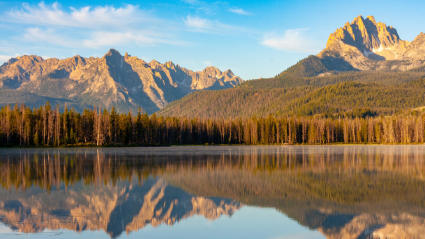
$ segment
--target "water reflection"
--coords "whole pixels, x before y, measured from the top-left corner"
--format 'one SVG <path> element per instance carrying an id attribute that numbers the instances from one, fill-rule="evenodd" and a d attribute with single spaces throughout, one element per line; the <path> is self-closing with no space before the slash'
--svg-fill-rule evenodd
<path id="1" fill-rule="evenodd" d="M 113 237 L 141 229 L 147 226 L 172 225 L 184 219 L 197 215 L 213 220 L 225 215 L 232 215 L 244 205 L 274 208 L 304 226 L 306 230 L 317 230 L 329 238 L 419 238 L 425 235 L 425 146 L 303 146 L 271 147 L 187 147 L 153 148 L 53 149 L 0 149 L 0 175 L 2 179 L 0 193 L 0 220 L 11 229 L 22 232 L 40 232 L 47 229 L 52 230 L 67 229 L 75 231 L 103 230 Z"/>

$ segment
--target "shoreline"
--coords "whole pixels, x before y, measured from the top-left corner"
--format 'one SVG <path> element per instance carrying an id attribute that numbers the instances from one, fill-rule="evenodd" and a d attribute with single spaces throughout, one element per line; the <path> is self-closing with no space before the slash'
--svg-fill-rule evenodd
<path id="1" fill-rule="evenodd" d="M 298 146 L 296 147 L 305 146 L 425 146 L 425 143 L 412 143 L 404 144 L 406 143 L 391 144 L 365 143 L 331 143 L 327 144 L 190 144 L 168 145 L 104 145 L 100 146 L 92 145 L 72 145 L 50 146 L 0 146 L 0 150 L 3 149 L 29 149 L 33 148 L 40 149 L 49 149 L 72 148 L 159 148 L 182 147 L 224 147 L 222 146 L 231 147 L 242 147 L 265 146 L 275 146 L 273 147 L 282 146 Z"/>

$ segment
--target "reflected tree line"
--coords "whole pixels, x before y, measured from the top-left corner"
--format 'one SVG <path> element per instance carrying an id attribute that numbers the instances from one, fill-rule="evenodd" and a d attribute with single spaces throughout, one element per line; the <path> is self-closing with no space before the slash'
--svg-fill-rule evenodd
<path id="1" fill-rule="evenodd" d="M 0 109 L 0 146 L 49 146 L 72 145 L 95 145 L 99 146 L 114 145 L 164 145 L 187 144 L 309 144 L 350 143 L 376 143 L 383 144 L 404 143 L 424 143 L 424 129 L 425 115 L 391 116 L 372 118 L 336 118 L 296 117 L 279 117 L 223 119 L 207 119 L 166 117 L 154 115 L 149 116 L 139 111 L 135 116 L 131 113 L 123 114 L 117 112 L 113 109 L 109 111 L 96 109 L 92 110 L 85 110 L 81 113 L 66 108 L 62 111 L 47 104 L 36 109 L 31 109 L 22 105 L 6 106 Z"/>
<path id="2" fill-rule="evenodd" d="M 338 205 L 350 205 L 343 210 L 351 211 L 357 208 L 367 208 L 367 211 L 400 209 L 406 207 L 414 213 L 424 213 L 425 205 L 425 159 L 422 147 L 408 149 L 400 147 L 373 148 L 366 150 L 358 150 L 353 147 L 345 146 L 344 151 L 340 152 L 331 149 L 283 150 L 274 154 L 259 154 L 246 155 L 240 160 L 224 160 L 212 167 L 187 167 L 176 165 L 174 171 L 168 170 L 163 177 L 189 192 L 207 196 L 216 196 L 233 199 L 248 204 L 255 204 L 263 206 L 289 205 L 288 208 L 296 208 L 299 202 L 308 202 L 312 205 L 326 205 L 330 203 Z"/>
<path id="3" fill-rule="evenodd" d="M 1 155 L 0 167 L 1 187 L 8 189 L 12 188 L 24 189 L 34 186 L 49 190 L 53 187 L 67 187 L 76 183 L 93 184 L 115 184 L 119 181 L 136 179 L 141 183 L 149 177 L 168 177 L 173 174 L 174 179 L 178 178 L 188 180 L 193 184 L 193 180 L 201 182 L 208 175 L 216 175 L 218 180 L 240 181 L 241 173 L 249 178 L 254 174 L 260 173 L 271 174 L 275 176 L 290 175 L 309 178 L 311 184 L 323 183 L 324 187 L 331 180 L 337 181 L 343 178 L 352 180 L 365 173 L 367 177 L 371 175 L 401 176 L 405 178 L 423 179 L 425 175 L 425 160 L 423 150 L 420 146 L 406 149 L 389 147 L 384 153 L 374 147 L 366 151 L 358 150 L 354 147 L 346 146 L 342 154 L 334 153 L 332 148 L 322 149 L 319 152 L 313 148 L 288 147 L 269 149 L 240 149 L 240 151 L 216 154 L 205 154 L 158 155 L 146 153 L 138 154 L 124 154 L 120 152 L 97 149 L 82 149 L 78 151 L 62 149 L 38 150 L 34 149 L 18 150 L 17 153 Z M 272 183 L 272 185 L 282 185 L 282 183 Z M 266 179 L 271 180 L 272 176 Z"/>

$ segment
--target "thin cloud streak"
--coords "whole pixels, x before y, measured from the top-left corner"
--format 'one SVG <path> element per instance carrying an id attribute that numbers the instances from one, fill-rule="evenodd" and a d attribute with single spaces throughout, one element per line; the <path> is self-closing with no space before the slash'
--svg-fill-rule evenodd
<path id="1" fill-rule="evenodd" d="M 211 21 L 199 17 L 187 16 L 184 20 L 185 25 L 190 28 L 192 29 L 205 30 L 213 27 Z"/>
<path id="2" fill-rule="evenodd" d="M 67 11 L 62 9 L 58 3 L 54 3 L 51 5 L 47 5 L 42 2 L 35 6 L 32 6 L 27 4 L 23 4 L 23 8 L 19 10 L 12 10 L 7 13 L 9 21 L 20 23 L 43 26 L 62 26 L 67 27 L 90 28 L 111 27 L 124 26 L 143 21 L 147 22 L 155 20 L 152 16 L 141 10 L 138 6 L 129 4 L 122 7 L 116 8 L 109 6 L 102 6 L 94 7 L 86 6 L 78 9 L 71 7 Z"/>
<path id="3" fill-rule="evenodd" d="M 65 38 L 59 33 L 51 29 L 30 28 L 25 31 L 24 38 L 27 41 L 45 43 L 70 48 L 77 48 L 82 46 L 86 48 L 114 47 L 129 44 L 140 46 L 154 46 L 160 44 L 175 45 L 179 45 L 181 46 L 187 44 L 186 42 L 159 37 L 153 33 L 140 31 L 128 31 L 124 32 L 116 31 L 94 31 L 87 37 L 77 39 L 71 38 Z"/>
<path id="4" fill-rule="evenodd" d="M 206 19 L 200 17 L 188 15 L 183 21 L 188 31 L 204 33 L 209 34 L 221 34 L 219 35 L 228 34 L 233 34 L 242 33 L 251 34 L 255 34 L 258 32 L 255 32 L 249 29 L 237 26 L 231 25 L 226 24 L 219 21 Z"/>
<path id="5" fill-rule="evenodd" d="M 131 44 L 138 46 L 151 46 L 160 44 L 179 45 L 185 45 L 185 41 L 176 40 L 175 32 L 173 24 L 167 21 L 151 16 L 137 6 L 129 4 L 122 7 L 100 6 L 95 7 L 87 6 L 79 8 L 70 7 L 66 9 L 62 9 L 58 3 L 47 5 L 42 2 L 37 5 L 32 5 L 24 4 L 22 9 L 7 12 L 11 21 L 27 25 L 22 38 L 26 42 L 35 42 L 70 48 L 86 48 L 115 47 L 116 45 Z"/>
<path id="6" fill-rule="evenodd" d="M 55 32 L 54 30 L 50 29 L 45 30 L 37 27 L 33 28 L 27 28 L 24 34 L 24 39 L 27 41 L 38 42 L 42 42 L 65 47 L 70 47 L 75 45 L 74 41 L 68 39 Z"/>
<path id="7" fill-rule="evenodd" d="M 244 10 L 245 9 L 239 8 L 230 8 L 229 11 L 230 12 L 240 15 L 242 15 L 246 16 L 251 15 L 251 13 Z"/>
<path id="8" fill-rule="evenodd" d="M 136 5 L 127 4 L 121 7 L 105 6 L 86 6 L 78 8 L 72 7 L 61 7 L 60 3 L 46 4 L 42 2 L 36 5 L 23 4 L 21 9 L 10 10 L 6 12 L 9 22 L 25 26 L 21 38 L 26 43 L 31 42 L 76 49 L 81 48 L 90 48 L 113 47 L 117 45 L 131 44 L 137 46 L 174 45 L 190 45 L 190 42 L 179 40 L 179 36 L 186 31 L 225 35 L 243 33 L 251 34 L 250 30 L 197 16 L 187 15 L 183 22 L 178 23 L 156 17 L 141 9 Z M 197 0 L 185 0 L 186 3 L 205 7 L 207 3 Z M 233 9 L 236 14 L 247 14 L 243 9 Z"/>
<path id="9" fill-rule="evenodd" d="M 163 38 L 156 38 L 153 34 L 147 33 L 138 32 L 134 32 L 128 31 L 130 32 L 94 32 L 89 39 L 84 40 L 83 43 L 84 46 L 90 48 L 96 48 L 108 46 L 114 46 L 121 45 L 130 44 L 138 46 L 154 46 L 159 44 L 176 45 L 181 45 L 179 46 L 187 45 L 187 43 L 183 41 L 180 41 Z"/>
<path id="10" fill-rule="evenodd" d="M 278 50 L 286 51 L 299 52 L 307 53 L 312 52 L 317 50 L 316 43 L 313 41 L 306 35 L 307 29 L 303 29 L 290 29 L 286 30 L 283 34 L 276 34 L 274 33 L 270 34 L 266 34 L 261 42 L 262 45 Z"/>

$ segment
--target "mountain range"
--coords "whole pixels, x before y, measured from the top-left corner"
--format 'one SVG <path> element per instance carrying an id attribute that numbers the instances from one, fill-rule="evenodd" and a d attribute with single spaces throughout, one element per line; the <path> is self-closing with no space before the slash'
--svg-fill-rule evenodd
<path id="1" fill-rule="evenodd" d="M 277 115 L 314 115 L 318 114 L 330 116 L 352 115 L 357 116 L 370 115 L 391 114 L 420 109 L 425 105 L 424 85 L 425 67 L 425 34 L 421 33 L 411 42 L 400 39 L 396 29 L 381 22 L 377 22 L 373 16 L 366 17 L 358 16 L 352 22 L 348 22 L 329 36 L 326 46 L 319 54 L 308 56 L 275 77 L 271 78 L 246 81 L 236 88 L 215 92 L 208 91 L 191 94 L 178 101 L 172 103 L 160 111 L 162 115 L 207 117 L 208 118 L 266 116 L 270 114 Z"/>
<path id="2" fill-rule="evenodd" d="M 219 89 L 233 87 L 241 83 L 242 79 L 229 70 L 223 72 L 214 67 L 207 67 L 203 71 L 195 72 L 170 62 L 162 64 L 154 60 L 149 63 L 126 53 L 123 57 L 118 51 L 111 49 L 101 58 L 91 57 L 87 58 L 78 56 L 60 60 L 55 58 L 44 59 L 38 56 L 26 55 L 10 59 L 0 67 L 0 104 L 6 104 L 23 103 L 29 106 L 35 106 L 43 104 L 48 101 L 52 104 L 67 105 L 78 110 L 95 107 L 105 108 L 109 109 L 113 107 L 122 112 L 130 111 L 137 112 L 140 107 L 144 112 L 152 113 L 162 108 L 170 102 L 178 99 L 191 92 L 206 89 Z"/>
<path id="3" fill-rule="evenodd" d="M 52 104 L 66 105 L 79 109 L 98 107 L 110 109 L 112 106 L 122 112 L 130 111 L 135 112 L 140 108 L 150 114 L 156 112 L 161 115 L 208 118 L 226 118 L 277 115 L 302 115 L 348 116 L 382 115 L 423 110 L 425 105 L 425 34 L 421 33 L 411 42 L 401 39 L 394 27 L 378 22 L 371 16 L 365 17 L 359 16 L 330 34 L 324 49 L 316 55 L 311 55 L 271 78 L 244 81 L 230 70 L 222 72 L 215 67 L 207 67 L 203 71 L 195 72 L 169 62 L 162 64 L 156 61 L 147 62 L 126 53 L 123 57 L 118 51 L 112 49 L 100 58 L 91 57 L 87 58 L 77 56 L 61 60 L 53 58 L 46 59 L 36 56 L 23 56 L 11 59 L 0 67 L 0 105 L 22 103 L 32 106 L 38 106 L 48 101 Z"/>

